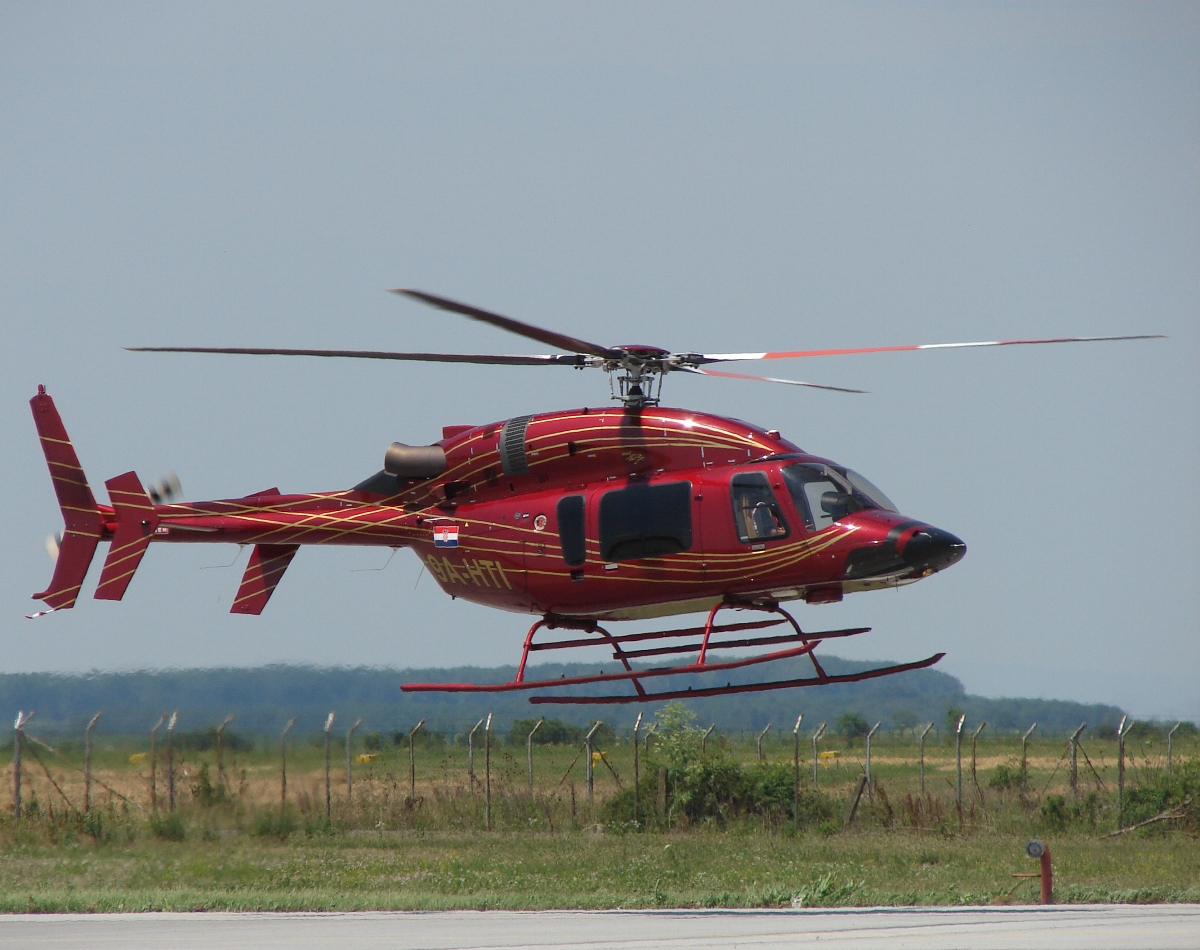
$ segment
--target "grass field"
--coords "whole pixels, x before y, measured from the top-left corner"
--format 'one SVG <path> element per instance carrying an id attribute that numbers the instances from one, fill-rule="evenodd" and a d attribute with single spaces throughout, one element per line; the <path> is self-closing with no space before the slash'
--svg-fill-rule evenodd
<path id="1" fill-rule="evenodd" d="M 669 742 L 640 751 L 639 823 L 631 823 L 632 746 L 613 739 L 595 764 L 593 801 L 588 800 L 578 747 L 542 746 L 534 749 L 534 793 L 529 792 L 525 746 L 492 745 L 489 808 L 486 751 L 476 747 L 474 784 L 462 745 L 420 745 L 415 750 L 415 796 L 410 795 L 408 749 L 385 743 L 373 760 L 354 764 L 352 797 L 347 795 L 343 745 L 332 749 L 330 820 L 326 821 L 323 749 L 303 737 L 289 747 L 288 807 L 281 810 L 278 747 L 224 753 L 225 782 L 219 780 L 214 751 L 175 753 L 176 813 L 168 812 L 167 756 L 161 745 L 156 770 L 159 811 L 150 806 L 149 762 L 142 739 L 97 739 L 91 814 L 83 815 L 81 756 L 73 746 L 27 754 L 23 771 L 26 812 L 22 822 L 0 819 L 0 910 L 579 908 L 992 903 L 1036 901 L 1036 883 L 1011 875 L 1037 869 L 1022 851 L 1027 838 L 1039 836 L 1052 846 L 1058 901 L 1200 901 L 1200 846 L 1193 818 L 1163 820 L 1117 837 L 1115 742 L 1085 740 L 1075 790 L 1069 788 L 1065 738 L 1031 740 L 1025 773 L 1019 770 L 1020 743 L 1015 737 L 980 738 L 972 776 L 969 741 L 964 744 L 962 820 L 956 802 L 953 745 L 927 742 L 923 796 L 915 740 L 895 735 L 872 743 L 872 779 L 851 822 L 849 809 L 863 770 L 863 743 L 828 740 L 812 794 L 812 746 L 806 735 L 800 746 L 801 811 L 792 816 L 793 737 L 763 744 L 764 766 L 751 739 L 711 738 L 701 759 L 693 746 L 690 769 L 716 760 L 783 792 L 697 819 L 668 775 L 684 775 Z M 1155 815 L 1165 764 L 1160 740 L 1152 736 L 1128 746 L 1123 825 Z M 1175 774 L 1194 772 L 1195 739 L 1175 743 Z"/>

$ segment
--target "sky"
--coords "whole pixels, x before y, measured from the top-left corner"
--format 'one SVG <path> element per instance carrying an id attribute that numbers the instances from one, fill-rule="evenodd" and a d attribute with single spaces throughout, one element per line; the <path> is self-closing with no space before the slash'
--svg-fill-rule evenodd
<path id="1" fill-rule="evenodd" d="M 134 354 L 123 346 L 186 344 L 537 353 L 545 347 L 384 292 L 414 286 L 609 345 L 645 342 L 678 351 L 762 351 L 1078 335 L 1165 333 L 1158 341 L 884 354 L 772 363 L 770 374 L 870 390 L 863 396 L 721 379 L 668 378 L 664 403 L 753 421 L 864 473 L 911 515 L 958 534 L 969 547 L 960 565 L 914 586 L 796 610 L 806 628 L 874 627 L 837 650 L 849 658 L 909 660 L 946 650 L 941 666 L 974 693 L 1116 703 L 1139 717 L 1200 718 L 1200 6 L 1184 3 L 574 3 L 29 3 L 0 1 L 0 468 L 10 506 L 0 544 L 0 669 L 7 672 L 301 663 L 412 666 L 514 663 L 529 619 L 449 600 L 406 551 L 304 548 L 260 618 L 228 614 L 247 556 L 233 545 L 152 546 L 122 603 L 91 600 L 100 556 L 76 609 L 26 621 L 52 570 L 43 542 L 61 523 L 26 402 L 43 383 L 55 399 L 93 486 L 133 468 L 146 483 L 174 469 L 189 500 L 349 487 L 378 470 L 389 442 L 433 442 L 443 427 L 608 401 L 603 375 L 522 368 Z"/>

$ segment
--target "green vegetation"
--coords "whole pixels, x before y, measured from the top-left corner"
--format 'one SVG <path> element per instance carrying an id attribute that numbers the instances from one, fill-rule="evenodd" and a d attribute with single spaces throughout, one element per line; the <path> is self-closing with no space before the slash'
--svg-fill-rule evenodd
<path id="1" fill-rule="evenodd" d="M 981 736 L 974 771 L 965 757 L 962 816 L 955 801 L 953 746 L 927 745 L 923 790 L 913 740 L 898 730 L 872 738 L 872 782 L 852 809 L 862 772 L 861 750 L 834 740 L 822 745 L 815 790 L 809 734 L 796 745 L 790 733 L 764 742 L 761 763 L 753 739 L 703 731 L 683 705 L 668 705 L 656 717 L 649 749 L 639 746 L 637 793 L 628 731 L 596 745 L 594 795 L 588 795 L 580 746 L 549 743 L 534 748 L 534 792 L 529 790 L 524 749 L 492 737 L 490 832 L 486 832 L 485 742 L 477 732 L 472 781 L 466 751 L 454 738 L 415 746 L 415 787 L 409 787 L 408 749 L 361 737 L 354 747 L 353 795 L 347 796 L 341 739 L 334 745 L 331 815 L 325 818 L 323 746 L 298 737 L 289 747 L 288 802 L 282 805 L 277 743 L 225 750 L 221 771 L 213 750 L 175 749 L 177 811 L 166 811 L 167 763 L 161 747 L 156 773 L 158 812 L 151 807 L 145 740 L 106 738 L 95 747 L 92 810 L 84 815 L 77 749 L 55 756 L 31 746 L 24 771 L 25 817 L 0 816 L 0 910 L 491 908 L 608 907 L 748 907 L 1028 902 L 1036 899 L 1036 884 L 1011 875 L 1033 870 L 1022 849 L 1028 837 L 1043 837 L 1052 847 L 1059 901 L 1200 901 L 1200 748 L 1195 737 L 1174 736 L 1172 772 L 1167 775 L 1162 734 L 1128 741 L 1125 785 L 1118 814 L 1114 742 L 1084 736 L 1076 788 L 1071 788 L 1062 738 L 1031 739 L 1024 770 L 1017 738 Z M 1149 823 L 1115 836 L 1119 818 L 1123 826 Z"/>

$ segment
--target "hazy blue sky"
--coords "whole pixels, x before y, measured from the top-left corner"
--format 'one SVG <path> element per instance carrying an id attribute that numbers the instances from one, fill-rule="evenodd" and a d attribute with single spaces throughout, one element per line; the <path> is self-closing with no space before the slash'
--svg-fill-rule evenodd
<path id="1" fill-rule="evenodd" d="M 304 662 L 417 665 L 514 661 L 527 620 L 447 599 L 404 551 L 381 573 L 387 551 L 303 549 L 260 619 L 227 614 L 246 558 L 232 546 L 152 547 L 122 604 L 85 598 L 75 610 L 24 621 L 51 570 L 42 541 L 61 524 L 26 403 L 41 382 L 53 393 L 94 487 L 133 467 L 146 481 L 175 468 L 190 499 L 233 496 L 275 485 L 286 491 L 346 488 L 378 469 L 389 441 L 433 441 L 444 426 L 606 401 L 605 378 L 561 370 L 128 354 L 122 345 L 187 344 L 538 352 L 544 348 L 386 294 L 387 287 L 416 286 L 607 343 L 647 342 L 678 350 L 723 351 L 1161 332 L 1168 341 L 830 358 L 772 364 L 774 374 L 870 389 L 866 397 L 700 378 L 668 379 L 667 403 L 754 420 L 869 475 L 908 513 L 959 534 L 970 548 L 962 564 L 917 586 L 797 611 L 806 626 L 874 625 L 875 632 L 838 648 L 847 656 L 905 660 L 947 650 L 942 666 L 974 692 L 1117 702 L 1139 715 L 1200 716 L 1200 6 L 1192 4 L 587 4 L 1 3 L 0 10 L 0 471 L 9 505 L 0 553 L 2 668 L 9 671 Z"/>

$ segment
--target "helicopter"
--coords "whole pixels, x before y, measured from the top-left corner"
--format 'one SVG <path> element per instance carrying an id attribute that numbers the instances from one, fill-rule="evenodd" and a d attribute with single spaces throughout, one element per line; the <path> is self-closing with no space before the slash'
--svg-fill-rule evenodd
<path id="1" fill-rule="evenodd" d="M 94 598 L 121 601 L 151 542 L 254 545 L 230 612 L 256 616 L 264 610 L 300 546 L 314 544 L 411 548 L 446 594 L 484 605 L 537 617 L 525 636 L 514 679 L 504 683 L 407 683 L 405 692 L 533 692 L 532 703 L 628 703 L 853 682 L 930 667 L 944 656 L 830 676 L 814 652 L 825 641 L 864 634 L 869 627 L 806 632 L 783 603 L 838 603 L 845 595 L 909 585 L 955 565 L 966 554 L 966 543 L 948 531 L 904 515 L 869 479 L 834 461 L 808 452 L 772 430 L 730 418 L 660 405 L 663 381 L 671 372 L 737 378 L 855 393 L 857 389 L 714 369 L 713 364 L 882 352 L 1162 338 L 1149 334 L 749 353 L 674 352 L 651 345 L 603 346 L 418 290 L 394 292 L 564 351 L 546 356 L 192 346 L 129 347 L 135 352 L 325 357 L 519 366 L 555 366 L 605 370 L 615 406 L 558 410 L 479 425 L 448 425 L 433 445 L 390 444 L 380 470 L 348 490 L 283 495 L 276 487 L 234 499 L 181 503 L 158 484 L 147 491 L 134 471 L 105 481 L 110 504 L 97 504 L 52 398 L 41 385 L 30 404 L 65 524 L 53 574 L 36 617 L 74 606 L 100 541 L 110 542 Z M 531 653 L 610 648 L 619 670 L 537 681 L 524 676 Z M 814 671 L 805 678 L 681 686 L 688 678 L 795 658 L 806 657 Z M 606 624 L 706 613 L 701 625 L 614 635 Z M 562 688 L 599 685 L 621 689 L 608 695 L 561 693 Z M 717 622 L 722 611 L 748 618 Z"/>

